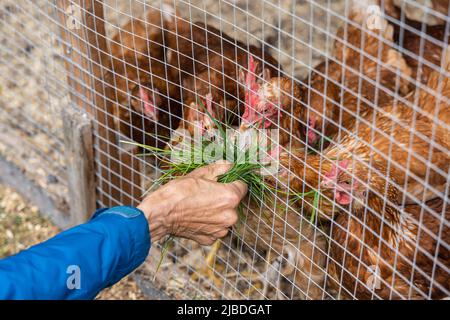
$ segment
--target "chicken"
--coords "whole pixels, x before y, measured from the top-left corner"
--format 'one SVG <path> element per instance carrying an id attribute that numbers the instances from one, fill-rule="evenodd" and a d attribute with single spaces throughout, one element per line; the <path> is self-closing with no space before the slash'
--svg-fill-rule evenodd
<path id="1" fill-rule="evenodd" d="M 304 95 L 305 89 L 301 86 L 294 79 L 287 77 L 273 77 L 266 82 L 259 84 L 254 80 L 247 81 L 246 104 L 245 111 L 243 115 L 240 130 L 242 132 L 252 128 L 261 128 L 268 129 L 279 128 L 279 136 L 278 141 L 279 145 L 285 148 L 302 148 L 303 144 L 300 139 L 303 126 L 298 118 L 303 108 L 299 99 Z M 283 107 L 279 108 L 275 107 L 276 102 Z"/>
<path id="2" fill-rule="evenodd" d="M 334 44 L 333 55 L 337 62 L 328 62 L 328 67 L 321 65 L 311 73 L 309 83 L 312 88 L 309 97 L 305 95 L 304 103 L 311 108 L 304 108 L 300 118 L 307 124 L 308 142 L 314 144 L 318 142 L 323 135 L 331 139 L 342 128 L 348 128 L 353 124 L 355 117 L 376 106 L 381 106 L 392 100 L 395 94 L 405 95 L 411 90 L 408 79 L 412 72 L 402 55 L 389 44 L 393 39 L 393 27 L 385 20 L 381 20 L 381 30 L 371 30 L 375 35 L 360 29 L 368 26 L 363 25 L 367 18 L 362 8 L 354 10 L 350 17 L 359 26 L 348 25 L 339 29 L 337 33 L 337 39 Z"/>
<path id="3" fill-rule="evenodd" d="M 301 151 L 291 155 L 285 152 L 280 153 L 280 163 L 295 172 L 297 177 L 286 177 L 287 172 L 282 171 L 281 178 L 294 178 L 290 183 L 291 187 L 302 192 L 302 188 L 305 183 L 311 188 L 318 188 L 319 172 L 327 172 L 328 177 L 339 177 L 342 171 L 351 170 L 358 180 L 367 175 L 367 169 L 376 164 L 389 169 L 389 175 L 395 178 L 397 185 L 406 191 L 400 194 L 398 202 L 402 204 L 404 195 L 410 197 L 408 203 L 416 201 L 429 200 L 439 196 L 444 192 L 447 179 L 447 171 L 450 165 L 450 105 L 448 101 L 450 94 L 450 78 L 434 71 L 430 76 L 427 85 L 427 89 L 423 88 L 417 90 L 409 95 L 405 102 L 393 102 L 379 111 L 370 110 L 363 114 L 362 119 L 355 128 L 343 136 L 339 143 L 334 142 L 319 155 L 311 155 Z M 347 205 L 350 198 L 349 189 L 354 188 L 351 181 L 343 181 L 343 185 L 335 193 L 337 202 L 343 205 Z M 450 67 L 450 55 L 448 49 L 445 57 L 447 71 Z M 417 100 L 417 111 L 410 107 Z M 365 185 L 357 181 L 357 185 L 363 189 Z M 348 179 L 352 175 L 343 175 Z M 305 176 L 303 180 L 297 178 Z M 429 91 L 434 90 L 437 94 Z"/>
<path id="4" fill-rule="evenodd" d="M 206 95 L 210 94 L 212 98 L 212 116 L 221 122 L 225 122 L 228 118 L 235 118 L 240 113 L 239 106 L 239 101 L 244 99 L 244 84 L 245 80 L 240 69 L 250 69 L 257 74 L 262 73 L 275 75 L 278 70 L 279 63 L 267 53 L 254 46 L 248 46 L 232 38 L 211 26 L 200 23 L 191 23 L 177 16 L 175 24 L 170 24 L 165 40 L 169 48 L 168 59 L 173 74 L 179 74 L 183 84 L 184 121 L 181 125 L 192 134 L 196 126 L 203 132 L 214 128 L 214 124 L 204 110 L 198 100 L 206 101 Z M 250 59 L 256 59 L 258 63 L 249 64 Z M 193 124 L 191 119 L 197 119 L 197 124 Z"/>
<path id="5" fill-rule="evenodd" d="M 445 17 L 449 15 L 449 10 L 450 0 L 416 0 L 412 5 L 412 1 L 398 0 L 381 0 L 381 5 L 384 5 L 385 11 L 391 16 L 397 19 L 401 19 L 401 11 L 404 12 L 407 19 L 419 22 L 422 22 L 428 25 L 441 25 L 446 23 Z"/>
<path id="6" fill-rule="evenodd" d="M 177 99 L 179 96 L 179 88 L 172 84 L 168 83 L 164 86 L 166 80 L 159 79 L 154 75 L 150 81 L 145 79 L 143 83 L 134 86 L 131 91 L 129 103 L 129 107 L 124 109 L 121 114 L 119 126 L 121 132 L 133 140 L 138 143 L 156 147 L 163 148 L 170 139 L 173 131 L 178 127 L 181 117 L 181 105 Z M 131 122 L 126 122 L 129 118 Z"/>
<path id="7" fill-rule="evenodd" d="M 385 299 L 422 299 L 427 298 L 440 299 L 450 295 L 450 283 L 448 279 L 450 275 L 450 228 L 441 220 L 450 221 L 450 204 L 440 198 L 427 202 L 425 206 L 419 205 L 410 205 L 402 209 L 383 203 L 379 197 L 369 197 L 367 206 L 378 211 L 366 210 L 361 206 L 352 210 L 351 214 L 340 214 L 335 220 L 332 231 L 330 244 L 332 279 L 331 287 L 336 287 L 339 283 L 343 285 L 342 295 L 348 297 L 362 299 L 380 298 Z M 387 192 L 396 192 L 392 190 Z"/>
<path id="8" fill-rule="evenodd" d="M 164 29 L 171 20 L 170 13 L 174 9 L 169 6 L 164 6 L 163 11 L 152 8 L 147 9 L 148 13 L 144 19 L 133 18 L 127 23 L 119 28 L 119 30 L 112 38 L 110 42 L 111 64 L 111 73 L 110 78 L 117 89 L 118 101 L 120 103 L 126 102 L 129 91 L 139 82 L 141 77 L 148 77 L 150 71 L 149 68 L 155 64 L 159 67 L 157 71 L 161 71 L 159 64 L 164 62 L 164 50 L 163 41 Z"/>
<path id="9" fill-rule="evenodd" d="M 272 199 L 260 205 L 250 200 L 244 200 L 248 205 L 245 217 L 239 220 L 234 229 L 243 243 L 251 249 L 259 252 L 266 251 L 267 261 L 273 269 L 278 262 L 285 266 L 281 270 L 282 278 L 293 284 L 294 289 L 283 293 L 285 297 L 291 298 L 314 299 L 322 299 L 328 295 L 324 292 L 325 284 L 327 243 L 324 231 L 318 230 L 309 222 L 293 209 L 279 203 L 281 199 L 275 203 Z M 275 270 L 274 279 L 263 274 L 264 280 L 276 286 L 279 271 Z"/>
<path id="10" fill-rule="evenodd" d="M 322 135 L 330 139 L 342 128 L 348 128 L 354 121 L 355 117 L 370 109 L 375 105 L 382 105 L 390 101 L 394 93 L 407 94 L 410 90 L 409 82 L 407 77 L 411 75 L 411 70 L 399 52 L 388 44 L 393 41 L 393 27 L 383 19 L 380 30 L 365 31 L 366 13 L 366 6 L 371 5 L 371 1 L 356 2 L 350 17 L 357 26 L 350 24 L 340 28 L 337 33 L 337 38 L 334 44 L 333 59 L 322 63 L 313 71 L 305 82 L 311 89 L 307 90 L 299 83 L 291 84 L 292 80 L 285 78 L 278 78 L 262 85 L 254 95 L 253 104 L 247 104 L 248 109 L 253 109 L 252 114 L 263 115 L 266 121 L 276 125 L 279 117 L 284 118 L 284 111 L 294 117 L 293 121 L 285 120 L 282 126 L 287 135 L 281 139 L 289 139 L 289 134 L 298 135 L 299 121 L 304 127 L 304 135 L 311 146 L 319 142 Z M 252 118 L 243 118 L 244 127 L 259 126 L 261 116 Z"/>
<path id="11" fill-rule="evenodd" d="M 234 62 L 224 61 L 219 55 L 215 55 L 209 61 L 209 66 L 205 66 L 196 70 L 197 74 L 183 78 L 183 100 L 185 107 L 182 127 L 188 130 L 192 136 L 196 126 L 203 132 L 216 128 L 212 120 L 211 117 L 220 122 L 225 122 L 228 118 L 236 116 L 239 95 L 243 96 L 243 91 L 236 79 L 237 79 L 236 67 Z M 209 116 L 202 107 L 208 107 L 207 109 L 210 114 Z M 203 105 L 199 104 L 199 100 L 202 101 Z"/>
<path id="12" fill-rule="evenodd" d="M 234 66 L 237 70 L 242 65 L 245 67 L 249 59 L 248 54 L 249 52 L 263 62 L 262 69 L 268 69 L 275 72 L 279 70 L 279 63 L 268 53 L 252 45 L 245 44 L 233 38 L 212 26 L 200 22 L 192 23 L 176 15 L 175 23 L 170 23 L 165 38 L 165 42 L 168 48 L 168 59 L 173 71 L 177 74 L 181 71 L 181 78 L 189 77 L 198 72 L 198 68 L 204 68 L 208 65 L 207 60 L 217 55 L 224 57 L 224 63 L 228 60 L 235 62 Z"/>
<path id="13" fill-rule="evenodd" d="M 170 138 L 170 128 L 175 129 L 178 125 L 181 114 L 181 108 L 179 104 L 180 88 L 177 77 L 171 77 L 170 71 L 166 67 L 164 56 L 165 49 L 163 43 L 164 30 L 173 19 L 174 9 L 170 6 L 164 4 L 162 10 L 152 8 L 148 9 L 145 21 L 133 18 L 114 35 L 110 43 L 111 53 L 111 71 L 106 76 L 106 81 L 109 85 L 108 97 L 115 102 L 115 113 L 118 127 L 121 133 L 139 143 L 160 147 Z"/>
<path id="14" fill-rule="evenodd" d="M 413 71 L 412 78 L 417 79 L 418 83 L 427 83 L 429 76 L 433 70 L 438 71 L 440 67 L 442 54 L 446 46 L 450 39 L 450 35 L 446 34 L 446 25 L 441 23 L 445 20 L 442 20 L 438 23 L 434 23 L 428 19 L 423 19 L 420 15 L 424 13 L 419 7 L 404 3 L 405 7 L 402 7 L 402 1 L 390 1 L 384 0 L 385 9 L 387 15 L 395 19 L 391 22 L 394 27 L 394 40 L 400 47 L 404 49 L 404 58 Z M 424 4 L 432 8 L 446 16 L 449 8 L 449 0 L 444 1 L 429 1 Z M 402 17 L 400 8 L 405 9 L 406 17 Z M 414 10 L 416 14 L 411 14 Z"/>
<path id="15" fill-rule="evenodd" d="M 177 144 L 186 137 L 186 131 L 191 137 L 196 136 L 197 132 L 203 135 L 216 129 L 216 123 L 212 119 L 227 125 L 240 114 L 239 103 L 244 97 L 245 78 L 241 69 L 249 69 L 254 73 L 275 74 L 279 69 L 279 63 L 267 53 L 254 46 L 249 46 L 232 38 L 213 27 L 199 22 L 192 23 L 176 15 L 174 23 L 170 23 L 163 42 L 168 46 L 167 60 L 170 76 L 179 79 L 183 88 L 180 98 L 183 104 L 182 118 L 176 135 L 168 148 Z M 197 271 L 215 283 L 221 282 L 211 271 L 211 262 L 215 261 L 214 257 L 219 247 L 219 243 L 209 253 L 207 259 L 207 269 Z M 259 63 L 254 63 L 256 58 Z"/>
<path id="16" fill-rule="evenodd" d="M 398 204 L 423 202 L 434 199 L 446 201 L 445 191 L 450 163 L 450 76 L 450 46 L 446 51 L 443 73 L 433 72 L 428 79 L 427 89 L 418 89 L 407 97 L 405 102 L 392 102 L 379 111 L 371 110 L 366 112 L 356 126 L 337 143 L 330 145 L 320 154 L 308 154 L 299 151 L 290 155 L 284 151 L 280 155 L 281 168 L 278 185 L 289 185 L 292 192 L 304 192 L 310 190 L 320 190 L 322 197 L 318 204 L 321 217 L 333 221 L 332 239 L 337 247 L 331 252 L 338 264 L 344 247 L 347 257 L 343 262 L 344 269 L 338 278 L 346 290 L 362 298 L 370 298 L 373 293 L 382 298 L 419 297 L 423 295 L 409 285 L 412 278 L 415 287 L 427 296 L 429 292 L 433 298 L 443 297 L 450 289 L 448 280 L 450 261 L 449 246 L 450 234 L 445 226 L 449 218 L 436 211 L 435 218 L 421 214 L 419 218 L 398 208 Z M 381 287 L 373 290 L 366 284 L 374 279 L 373 267 L 380 269 L 376 273 L 381 276 Z M 435 284 L 426 279 L 436 263 L 431 259 L 436 259 L 440 272 L 434 272 Z M 423 235 L 423 225 L 432 231 L 444 227 L 445 233 Z M 310 196 L 303 198 L 308 205 L 303 207 L 308 211 L 312 211 L 312 201 Z M 417 98 L 417 111 L 410 107 Z"/>
<path id="17" fill-rule="evenodd" d="M 130 76 L 131 72 L 135 78 L 138 72 L 136 68 L 145 69 L 140 66 L 140 62 L 144 66 L 148 66 L 148 60 L 150 59 L 163 62 L 165 49 L 163 44 L 164 30 L 173 19 L 172 15 L 175 14 L 173 7 L 164 4 L 161 10 L 151 7 L 147 8 L 147 15 L 143 18 L 133 18 L 124 25 L 120 27 L 118 31 L 112 38 L 110 42 L 111 61 L 114 71 L 124 69 L 125 67 L 126 71 L 124 75 Z"/>
<path id="18" fill-rule="evenodd" d="M 405 18 L 404 23 L 409 27 L 404 27 L 394 23 L 394 39 L 396 43 L 405 50 L 403 55 L 407 63 L 412 68 L 412 78 L 417 79 L 417 83 L 426 84 L 432 71 L 438 71 L 440 67 L 442 54 L 445 49 L 446 45 L 450 40 L 450 35 L 446 34 L 446 25 L 426 26 L 424 30 L 426 36 L 422 36 L 422 24 Z"/>

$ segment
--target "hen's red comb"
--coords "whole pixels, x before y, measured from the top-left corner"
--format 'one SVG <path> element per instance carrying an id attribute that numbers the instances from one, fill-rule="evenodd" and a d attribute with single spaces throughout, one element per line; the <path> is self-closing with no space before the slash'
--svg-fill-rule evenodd
<path id="1" fill-rule="evenodd" d="M 259 97 L 257 93 L 259 86 L 256 80 L 256 72 L 258 64 L 255 60 L 252 55 L 249 55 L 248 70 L 245 81 L 246 81 L 245 105 L 245 110 L 243 115 L 243 119 L 245 119 L 250 122 L 256 117 L 256 112 L 255 107 L 259 101 Z"/>
<path id="2" fill-rule="evenodd" d="M 144 87 L 140 86 L 139 89 L 139 95 L 142 101 L 143 101 L 144 109 L 144 113 L 151 118 L 155 120 L 157 119 L 157 109 L 149 95 L 147 91 Z"/>
<path id="3" fill-rule="evenodd" d="M 248 88 L 251 88 L 256 82 L 256 72 L 258 64 L 254 59 L 252 55 L 250 55 L 249 58 L 248 67 L 248 71 L 246 77 L 246 84 Z"/>

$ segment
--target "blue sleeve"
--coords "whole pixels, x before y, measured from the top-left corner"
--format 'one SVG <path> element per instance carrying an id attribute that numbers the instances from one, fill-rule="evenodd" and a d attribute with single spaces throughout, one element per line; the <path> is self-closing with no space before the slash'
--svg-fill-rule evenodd
<path id="1" fill-rule="evenodd" d="M 0 299 L 93 299 L 103 289 L 115 283 L 138 267 L 147 257 L 150 247 L 150 237 L 148 223 L 142 211 L 132 207 L 114 207 L 109 209 L 101 209 L 97 211 L 89 222 L 69 229 L 46 241 L 10 257 L 0 260 Z"/>

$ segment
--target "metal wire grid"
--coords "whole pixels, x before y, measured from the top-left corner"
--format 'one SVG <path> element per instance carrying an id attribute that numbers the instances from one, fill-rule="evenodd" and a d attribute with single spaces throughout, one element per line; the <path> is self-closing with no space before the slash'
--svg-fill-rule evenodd
<path id="1" fill-rule="evenodd" d="M 232 249 L 231 245 L 229 248 L 229 252 L 231 253 L 233 251 L 236 251 Z M 227 260 L 226 262 L 225 260 L 225 262 L 228 268 L 229 265 L 228 260 L 228 259 Z M 264 274 L 260 274 L 260 276 L 266 277 L 268 275 Z M 239 255 L 241 254 L 239 252 L 235 252 Z M 231 256 L 227 256 L 227 258 L 229 258 Z M 254 261 L 252 261 L 252 264 L 254 264 Z M 215 286 L 210 287 L 212 288 Z M 281 275 L 281 273 L 278 274 Z M 216 290 L 218 289 L 217 287 Z M 274 283 L 273 285 L 275 285 Z M 307 296 L 307 293 L 306 294 Z"/>
<path id="2" fill-rule="evenodd" d="M 264 205 L 257 210 L 247 203 L 246 220 L 239 235 L 234 232 L 223 241 L 211 264 L 207 267 L 204 256 L 211 251 L 186 240 L 177 240 L 169 252 L 157 274 L 157 282 L 162 283 L 168 292 L 176 297 L 229 298 L 311 298 L 334 299 L 344 295 L 351 298 L 357 297 L 356 288 L 345 286 L 342 281 L 344 270 L 337 278 L 337 289 L 332 290 L 324 284 L 329 276 L 333 257 L 329 245 L 320 244 L 318 239 L 324 239 L 326 244 L 331 243 L 330 233 L 342 227 L 332 222 L 324 229 L 317 223 L 312 224 L 301 214 L 304 204 L 299 209 L 288 205 L 286 197 L 274 194 L 276 201 L 288 207 L 280 213 L 285 223 L 280 227 L 275 216 L 268 222 L 263 216 L 265 210 L 274 211 L 278 209 Z M 350 68 L 330 55 L 327 50 L 336 40 L 335 32 L 338 26 L 345 28 L 354 23 L 347 18 L 351 8 L 349 2 L 343 1 L 339 11 L 331 1 L 309 2 L 260 1 L 262 11 L 254 12 L 255 1 L 175 1 L 166 3 L 176 6 L 184 6 L 183 17 L 186 21 L 201 21 L 215 26 L 246 44 L 259 42 L 281 62 L 284 70 L 279 72 L 280 76 L 296 76 L 298 81 L 307 89 L 308 98 L 313 91 L 328 100 L 325 91 L 318 91 L 306 80 L 301 80 L 304 74 L 310 73 L 319 58 L 325 57 L 327 62 L 324 74 L 326 84 L 333 83 L 340 87 L 341 92 L 349 92 L 358 96 L 358 103 L 364 102 L 380 112 L 377 102 L 361 98 L 362 80 L 374 85 L 392 96 L 394 103 L 407 103 L 417 115 L 423 113 L 417 106 L 417 97 L 413 103 L 380 84 L 380 68 L 387 67 L 377 56 L 377 79 L 368 78 L 359 70 L 361 77 L 357 90 L 343 86 L 327 75 L 328 65 L 333 61 L 345 69 Z M 445 201 L 441 212 L 435 212 L 424 203 L 423 199 L 417 199 L 422 206 L 419 222 L 422 230 L 432 237 L 438 239 L 440 245 L 448 250 L 449 244 L 439 238 L 449 225 L 445 217 L 449 191 L 447 187 L 444 193 L 434 190 Z M 110 38 L 130 17 L 151 25 L 151 21 L 146 21 L 145 14 L 139 17 L 129 10 L 144 5 L 143 1 L 108 1 L 104 3 L 106 15 L 105 23 Z M 143 168 L 130 167 L 129 169 L 140 174 L 143 183 L 138 186 L 143 192 L 161 172 L 158 166 L 144 158 L 134 156 Z M 313 256 L 303 256 L 305 260 L 324 274 L 325 280 L 314 278 L 312 267 L 302 268 L 298 265 L 292 265 L 292 246 L 300 251 L 312 248 Z M 54 2 L 43 1 L 47 8 L 25 2 L 32 10 L 40 13 L 50 25 L 56 26 L 60 23 L 54 17 L 58 10 Z M 431 64 L 423 59 L 423 40 L 419 56 L 369 31 L 364 31 L 404 54 L 440 72 L 440 66 Z M 446 47 L 447 43 L 443 43 L 408 26 L 403 13 L 399 19 L 387 17 L 388 22 L 396 23 L 406 30 L 416 33 L 426 40 Z M 425 210 L 439 220 L 439 232 L 434 232 L 421 225 Z M 438 263 L 436 254 L 425 253 L 434 260 L 433 271 L 431 277 L 417 267 L 414 271 L 432 279 L 437 265 L 449 274 L 449 266 Z M 154 273 L 159 246 L 154 246 L 150 261 L 143 269 Z M 286 239 L 287 228 L 296 230 L 299 240 L 295 243 Z M 416 154 L 431 168 L 448 178 L 448 173 L 432 165 L 431 160 Z M 374 132 L 381 132 L 358 112 L 356 125 L 366 123 L 372 126 Z M 394 277 L 399 277 L 416 289 L 412 281 L 396 270 L 394 265 Z M 345 244 L 333 243 L 343 249 L 346 254 L 360 260 Z M 390 147 L 407 150 L 409 146 L 398 146 L 395 137 L 390 137 Z M 147 9 L 161 7 L 161 0 L 144 4 Z M 102 137 L 98 136 L 95 148 L 97 154 L 109 155 L 98 146 Z M 58 81 L 51 75 L 56 87 L 71 90 L 65 83 Z M 370 211 L 381 219 L 383 225 L 390 224 L 379 213 L 367 208 L 366 216 Z M 381 279 L 382 284 L 392 289 L 390 294 L 393 298 L 396 293 L 390 282 Z M 425 90 L 430 90 L 418 80 L 410 78 L 415 86 Z M 312 257 L 322 254 L 327 258 L 319 265 Z M 96 107 L 77 92 L 71 92 L 91 107 Z M 99 188 L 97 192 L 109 198 L 111 190 Z M 312 39 L 319 34 L 326 38 L 320 45 Z M 302 158 L 306 170 L 321 170 L 321 165 L 317 168 L 312 167 Z M 306 26 L 306 34 L 296 35 L 299 25 Z M 297 214 L 297 224 L 291 226 L 287 219 Z M 447 15 L 425 9 L 432 13 L 448 22 Z M 351 130 L 341 127 L 337 135 L 351 134 Z M 295 11 L 301 6 L 306 6 L 305 15 L 298 15 Z M 87 91 L 94 90 L 69 73 Z M 361 279 L 353 277 L 358 285 L 368 288 L 367 284 Z M 261 25 L 260 33 L 250 32 L 251 26 Z M 282 252 L 273 247 L 274 242 L 282 241 Z M 284 31 L 285 20 L 291 23 L 291 32 Z M 325 15 L 318 22 L 315 16 L 317 9 Z M 288 51 L 278 48 L 289 42 L 293 43 Z M 277 39 L 277 46 L 266 40 L 270 30 L 271 39 Z M 373 59 L 358 48 L 354 47 L 364 58 Z M 306 284 L 295 282 L 298 277 L 306 277 Z M 139 73 L 137 79 L 126 79 L 131 83 L 140 84 Z M 341 210 L 352 216 L 348 208 L 335 205 Z M 52 72 L 63 71 L 63 65 L 57 65 Z M 97 167 L 108 170 L 99 160 L 97 155 Z M 265 20 L 267 12 L 276 18 L 270 21 Z M 424 298 L 431 298 L 431 291 L 421 293 Z M 285 110 L 283 116 L 300 117 Z M 381 174 L 374 168 L 369 168 L 369 174 Z M 267 229 L 272 233 L 268 236 L 262 236 L 261 232 Z M 443 148 L 437 143 L 431 141 L 430 147 Z M 246 244 L 246 239 L 256 238 L 252 245 Z M 97 179 L 104 181 L 105 177 L 97 172 Z M 379 243 L 393 247 L 382 238 Z M 399 187 L 406 195 L 406 184 Z M 374 290 L 371 298 L 380 298 Z M 121 21 L 114 23 L 114 13 Z M 447 99 L 439 91 L 438 98 Z M 411 175 L 408 158 L 407 173 Z M 411 298 L 411 289 L 409 294 L 400 298 Z M 367 182 L 355 177 L 362 185 Z M 312 292 L 317 285 L 319 294 Z M 69 61 L 76 68 L 83 67 Z M 125 120 L 115 117 L 117 123 Z M 417 245 L 415 251 L 424 251 Z M 374 232 L 367 227 L 364 232 Z M 303 67 L 303 72 L 299 71 L 298 65 Z M 389 166 L 397 165 L 390 160 Z M 385 205 L 389 203 L 384 194 Z M 396 256 L 402 257 L 397 249 Z M 325 27 L 319 24 L 325 20 Z M 342 108 L 342 101 L 336 101 Z M 222 64 L 227 58 L 222 56 Z M 105 100 L 113 100 L 105 95 Z M 122 147 L 124 153 L 130 152 Z M 308 114 L 315 111 L 308 109 Z M 423 182 L 431 189 L 428 182 Z M 422 23 L 422 31 L 426 30 Z M 260 250 L 261 246 L 268 250 Z M 234 97 L 240 100 L 244 97 Z"/>
<path id="3" fill-rule="evenodd" d="M 230 271 L 233 273 L 239 274 L 239 265 L 237 269 L 235 268 L 229 263 L 230 255 L 229 255 L 225 258 L 226 260 L 219 258 L 221 262 L 225 264 L 227 269 L 231 269 Z M 231 246 L 229 245 L 225 245 L 227 251 L 229 251 L 231 255 L 232 254 L 238 257 L 239 260 L 243 259 L 241 258 L 242 254 Z M 252 262 L 249 264 L 254 265 L 255 263 L 254 259 L 255 260 L 256 258 L 260 259 L 265 260 L 265 257 L 260 254 L 259 252 L 252 250 L 253 252 Z M 263 273 L 261 272 L 256 271 L 256 277 L 260 278 L 266 278 L 267 276 L 266 272 Z M 238 287 L 238 279 L 236 279 L 235 283 L 229 283 L 229 286 L 234 287 Z M 244 280 L 249 286 L 255 288 L 248 280 L 244 279 L 240 281 Z M 238 292 L 238 297 L 240 297 L 245 298 L 246 296 L 241 293 L 243 292 Z M 222 291 L 221 295 L 225 296 L 229 296 L 224 292 L 225 288 Z M 223 278 L 221 279 L 226 281 L 228 280 L 223 277 L 222 277 L 216 272 L 218 277 Z M 263 296 L 265 295 L 262 291 L 258 290 L 257 291 Z M 271 227 L 265 222 L 261 222 L 266 224 L 266 227 Z M 275 235 L 281 237 L 284 235 L 278 234 Z M 223 18 L 222 20 L 220 17 L 216 17 L 222 22 Z M 213 290 L 213 287 L 210 287 L 210 291 Z M 286 299 L 290 297 L 285 295 Z M 225 60 L 228 58 L 224 57 L 223 59 Z M 242 247 L 238 250 L 242 251 Z M 205 278 L 204 276 L 200 276 L 201 278 Z M 240 263 L 240 261 L 238 261 L 238 266 Z M 190 11 L 190 15 L 192 16 L 192 14 Z M 152 169 L 157 169 L 153 167 L 152 167 Z M 173 258 L 177 258 L 174 255 Z M 275 281 L 279 282 L 279 279 Z M 215 288 L 216 292 L 218 288 Z M 279 271 L 278 274 L 280 275 Z M 168 254 L 171 255 L 171 253 Z M 196 270 L 191 270 L 194 271 Z M 207 280 L 209 279 L 204 279 Z"/>
<path id="4" fill-rule="evenodd" d="M 60 107 L 69 103 L 64 97 L 65 74 L 61 68 L 58 73 L 54 66 L 59 63 L 54 54 L 55 47 L 54 42 L 55 31 L 52 27 L 45 2 L 15 1 L 3 1 L 0 7 L 0 56 L 0 111 L 3 136 L 1 141 L 4 145 L 2 155 L 28 173 L 30 177 L 49 190 L 54 191 L 53 184 L 63 192 L 67 187 L 67 179 L 65 173 L 64 146 L 62 134 L 62 126 L 59 114 Z M 25 159 L 19 159 L 24 155 Z"/>

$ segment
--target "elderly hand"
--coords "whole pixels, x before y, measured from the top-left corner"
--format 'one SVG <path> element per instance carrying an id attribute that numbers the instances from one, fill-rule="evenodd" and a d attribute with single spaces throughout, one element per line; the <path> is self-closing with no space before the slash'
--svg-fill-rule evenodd
<path id="1" fill-rule="evenodd" d="M 168 234 L 191 239 L 196 241 L 202 245 L 211 245 L 217 238 L 221 238 L 227 235 L 229 227 L 235 224 L 237 220 L 237 207 L 247 191 L 247 186 L 241 181 L 225 184 L 217 182 L 217 177 L 228 171 L 232 165 L 225 162 L 218 162 L 195 170 L 186 176 L 173 180 L 146 197 L 138 207 L 144 212 L 149 222 L 151 238 L 154 243 Z"/>

